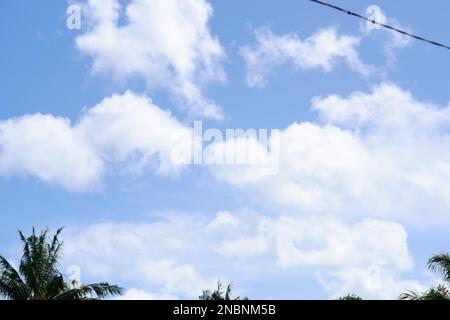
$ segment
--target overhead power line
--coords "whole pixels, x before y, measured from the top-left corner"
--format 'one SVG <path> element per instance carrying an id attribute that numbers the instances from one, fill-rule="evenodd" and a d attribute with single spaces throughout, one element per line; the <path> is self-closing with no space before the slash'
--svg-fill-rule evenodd
<path id="1" fill-rule="evenodd" d="M 309 0 L 321 5 L 329 7 L 355 17 L 380 26 L 399 33 L 412 38 L 429 43 L 430 44 L 444 48 L 450 50 L 450 46 L 421 37 L 399 29 L 392 26 L 381 23 L 375 20 L 361 15 L 350 10 L 339 7 L 335 5 L 318 0 Z"/>

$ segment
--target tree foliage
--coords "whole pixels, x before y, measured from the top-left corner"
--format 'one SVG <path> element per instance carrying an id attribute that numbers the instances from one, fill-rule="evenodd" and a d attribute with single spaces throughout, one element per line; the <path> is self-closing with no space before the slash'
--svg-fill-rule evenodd
<path id="1" fill-rule="evenodd" d="M 444 283 L 439 285 L 435 288 L 430 289 L 425 292 L 420 292 L 416 290 L 409 290 L 403 293 L 399 297 L 399 299 L 404 300 L 450 300 L 450 292 L 449 288 L 450 282 L 450 255 L 447 253 L 443 253 L 432 256 L 427 263 L 429 270 L 440 274 L 443 276 Z"/>
<path id="2" fill-rule="evenodd" d="M 216 301 L 235 300 L 248 300 L 247 296 L 241 299 L 240 297 L 232 298 L 232 284 L 230 284 L 224 289 L 223 283 L 219 281 L 216 289 L 214 290 L 203 290 L 202 294 L 199 298 L 199 300 L 209 301 L 218 300 Z"/>
<path id="3" fill-rule="evenodd" d="M 339 298 L 339 300 L 363 300 L 360 296 L 353 294 L 349 294 L 343 297 Z"/>
<path id="4" fill-rule="evenodd" d="M 102 283 L 83 285 L 74 282 L 65 281 L 63 274 L 58 270 L 58 265 L 63 244 L 59 239 L 62 228 L 57 230 L 54 236 L 49 241 L 48 236 L 48 229 L 42 230 L 40 234 L 36 234 L 34 227 L 31 234 L 28 238 L 19 230 L 20 239 L 23 244 L 23 254 L 17 271 L 6 258 L 0 255 L 0 295 L 7 299 L 14 300 L 80 300 L 103 299 L 110 296 L 120 295 L 123 289 L 118 286 Z"/>

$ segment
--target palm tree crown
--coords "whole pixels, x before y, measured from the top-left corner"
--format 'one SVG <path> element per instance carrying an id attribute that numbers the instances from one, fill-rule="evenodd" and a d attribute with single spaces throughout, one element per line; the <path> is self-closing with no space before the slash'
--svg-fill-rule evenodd
<path id="1" fill-rule="evenodd" d="M 217 287 L 218 288 L 213 291 L 209 290 L 203 290 L 202 294 L 199 298 L 199 300 L 213 301 L 214 300 L 224 301 L 227 300 L 240 300 L 242 299 L 240 297 L 232 298 L 232 284 L 229 284 L 224 291 L 222 282 L 219 281 Z M 245 297 L 241 300 L 249 300 L 247 299 L 249 298 Z"/>
<path id="2" fill-rule="evenodd" d="M 360 296 L 353 294 L 349 294 L 343 297 L 341 297 L 337 300 L 351 300 L 349 301 L 355 300 L 360 301 L 358 300 L 363 300 Z"/>
<path id="3" fill-rule="evenodd" d="M 441 254 L 435 255 L 431 258 L 429 259 L 428 263 L 428 267 L 430 271 L 441 273 L 445 282 L 450 282 L 450 255 L 447 253 L 443 253 Z"/>
<path id="4" fill-rule="evenodd" d="M 122 288 L 106 283 L 101 283 L 82 285 L 75 282 L 66 282 L 63 275 L 57 268 L 63 243 L 58 238 L 63 228 L 57 230 L 51 241 L 47 241 L 48 229 L 43 230 L 38 236 L 33 228 L 31 236 L 25 237 L 21 231 L 19 231 L 20 238 L 24 245 L 23 253 L 18 271 L 0 254 L 0 296 L 13 300 L 80 300 L 101 299 L 111 296 L 120 295 L 122 292 Z"/>
<path id="5" fill-rule="evenodd" d="M 423 293 L 415 290 L 410 290 L 400 295 L 399 299 L 404 300 L 450 300 L 450 292 L 449 288 L 450 282 L 450 255 L 447 253 L 441 253 L 443 254 L 438 254 L 431 257 L 428 262 L 428 270 L 439 273 L 443 276 L 444 283 L 435 288 L 432 288 L 427 291 Z"/>

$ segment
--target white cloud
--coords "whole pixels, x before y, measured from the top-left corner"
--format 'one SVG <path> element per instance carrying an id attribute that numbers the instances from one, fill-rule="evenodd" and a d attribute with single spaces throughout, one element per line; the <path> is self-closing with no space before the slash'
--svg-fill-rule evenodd
<path id="1" fill-rule="evenodd" d="M 373 67 L 364 64 L 360 59 L 356 49 L 360 42 L 360 38 L 344 35 L 338 35 L 337 31 L 332 28 L 319 30 L 307 39 L 301 40 L 297 34 L 288 34 L 280 36 L 275 34 L 267 27 L 263 27 L 255 30 L 256 44 L 254 47 L 247 46 L 241 47 L 240 52 L 245 61 L 247 69 L 247 84 L 252 87 L 261 87 L 267 84 L 269 74 L 273 68 L 288 63 L 292 63 L 297 69 L 320 69 L 324 71 L 330 71 L 338 61 L 345 61 L 350 68 L 364 75 L 368 75 L 373 71 Z"/>
<path id="2" fill-rule="evenodd" d="M 73 191 L 83 191 L 98 187 L 107 168 L 112 165 L 119 165 L 129 171 L 140 171 L 149 167 L 162 174 L 177 173 L 180 167 L 174 164 L 172 151 L 182 140 L 190 144 L 191 132 L 175 119 L 167 112 L 154 105 L 148 98 L 128 92 L 122 95 L 115 95 L 105 99 L 98 105 L 85 111 L 78 122 L 73 125 L 68 119 L 47 115 L 36 114 L 0 121 L 0 174 L 5 176 L 16 175 L 27 175 L 36 177 L 46 182 L 56 184 Z M 181 160 L 185 156 L 180 154 Z"/>
<path id="3" fill-rule="evenodd" d="M 78 131 L 74 131 L 69 120 L 48 115 L 35 114 L 7 120 L 0 122 L 0 175 L 32 175 L 46 182 L 57 184 L 71 190 L 80 190 L 98 184 L 103 167 L 103 163 L 92 148 Z"/>
<path id="4" fill-rule="evenodd" d="M 398 219 L 404 223 L 429 224 L 448 223 L 450 179 L 450 156 L 448 128 L 450 107 L 442 107 L 414 99 L 411 94 L 392 84 L 382 84 L 369 93 L 355 93 L 346 98 L 333 95 L 326 97 L 317 97 L 312 100 L 312 109 L 319 113 L 321 121 L 317 123 L 293 123 L 279 134 L 279 173 L 271 176 L 263 176 L 245 168 L 225 166 L 210 169 L 217 178 L 252 193 L 256 192 L 258 198 L 294 211 L 322 214 L 332 213 L 355 217 L 360 215 Z"/>
<path id="5" fill-rule="evenodd" d="M 206 230 L 214 232 L 214 231 L 219 230 L 222 228 L 226 228 L 230 226 L 235 226 L 239 224 L 239 222 L 230 212 L 224 211 L 222 211 L 217 213 L 215 219 L 210 222 L 207 226 Z"/>
<path id="6" fill-rule="evenodd" d="M 203 96 L 202 86 L 210 80 L 225 80 L 225 75 L 221 63 L 225 55 L 218 39 L 211 34 L 207 23 L 212 15 L 212 8 L 206 0 L 131 0 L 123 8 L 118 0 L 88 0 L 84 8 L 89 27 L 85 33 L 76 39 L 77 48 L 93 58 L 92 72 L 97 73 L 109 73 L 122 80 L 138 76 L 144 78 L 150 88 L 166 88 L 178 99 L 181 106 L 188 106 L 192 114 L 218 119 L 222 117 L 222 111 L 216 104 Z"/>
<path id="7" fill-rule="evenodd" d="M 207 255 L 208 249 L 207 243 L 202 242 L 203 236 L 204 221 L 195 217 L 166 215 L 161 219 L 154 222 L 140 223 L 106 223 L 89 226 L 88 228 L 75 228 L 69 229 L 65 240 L 67 244 L 65 248 L 66 260 L 69 264 L 75 264 L 80 265 L 83 277 L 88 276 L 99 278 L 114 278 L 116 282 L 122 282 L 133 283 L 140 291 L 144 287 L 147 292 L 152 292 L 151 297 L 196 298 L 201 294 L 201 290 L 213 287 L 221 273 L 217 269 L 215 274 L 210 278 L 204 276 L 196 269 L 206 267 L 200 263 Z M 192 265 L 195 261 L 199 265 Z"/>
<path id="8" fill-rule="evenodd" d="M 325 216 L 310 218 L 294 218 L 285 216 L 275 220 L 268 220 L 264 222 L 271 237 L 275 240 L 278 263 L 282 268 L 311 267 L 315 269 L 315 277 L 332 300 L 355 292 L 366 299 L 395 299 L 407 289 L 423 289 L 423 285 L 416 281 L 402 280 L 402 272 L 412 270 L 413 263 L 408 250 L 407 234 L 403 226 L 394 222 L 371 219 L 365 219 L 357 223 L 349 224 L 333 217 Z"/>
<path id="9" fill-rule="evenodd" d="M 164 174 L 177 171 L 180 167 L 174 164 L 172 152 L 181 140 L 190 144 L 191 131 L 179 122 L 168 112 L 153 104 L 151 100 L 144 96 L 139 96 L 127 91 L 124 95 L 117 95 L 104 99 L 101 103 L 85 112 L 76 127 L 84 136 L 106 162 L 131 164 L 134 169 L 140 169 L 152 164 L 157 171 Z M 181 153 L 180 158 L 185 158 Z"/>
<path id="10" fill-rule="evenodd" d="M 365 299 L 386 300 L 398 299 L 399 295 L 407 290 L 417 290 L 422 291 L 426 288 L 421 282 L 413 280 L 404 280 L 394 272 L 387 269 L 380 268 L 376 266 L 372 266 L 365 268 L 346 268 L 336 271 L 332 271 L 324 272 L 317 276 L 319 281 L 326 292 L 330 293 L 330 298 L 335 299 L 351 294 L 357 294 Z"/>
<path id="11" fill-rule="evenodd" d="M 267 84 L 274 69 L 288 63 L 301 70 L 317 69 L 329 72 L 341 61 L 345 62 L 351 70 L 355 71 L 365 76 L 376 74 L 385 76 L 387 68 L 394 67 L 397 51 L 410 45 L 412 41 L 411 38 L 395 31 L 382 27 L 369 21 L 365 21 L 360 23 L 360 32 L 359 36 L 340 35 L 335 28 L 322 29 L 318 30 L 311 36 L 303 40 L 295 33 L 280 35 L 274 34 L 270 28 L 262 27 L 255 29 L 256 44 L 252 46 L 247 45 L 240 48 L 240 53 L 245 62 L 247 70 L 246 80 L 249 87 L 263 87 Z M 361 42 L 368 37 L 378 41 L 386 58 L 386 66 L 381 68 L 366 64 L 361 59 L 357 50 Z M 372 5 L 367 8 L 365 16 L 382 24 L 387 24 L 407 32 L 413 33 L 412 29 L 402 25 L 394 18 L 388 17 L 379 6 Z"/>
<path id="12" fill-rule="evenodd" d="M 223 220 L 223 213 L 218 213 L 216 217 L 210 224 L 217 226 L 213 229 L 207 227 L 207 235 L 216 236 L 216 241 L 211 242 L 217 253 L 227 257 L 252 257 L 266 254 L 272 251 L 276 253 L 278 266 L 285 268 L 312 266 L 319 267 L 335 267 L 339 268 L 377 265 L 399 271 L 404 271 L 412 268 L 412 261 L 408 251 L 407 234 L 405 230 L 400 224 L 393 222 L 367 218 L 357 223 L 348 223 L 333 216 L 325 215 L 311 217 L 294 215 L 271 218 L 267 216 L 253 214 L 235 215 L 227 213 L 230 220 L 235 222 L 218 227 L 217 221 Z M 383 233 L 382 239 L 378 236 Z"/>
<path id="13" fill-rule="evenodd" d="M 101 280 L 109 277 L 120 283 L 128 283 L 134 289 L 125 296 L 140 297 L 147 299 L 168 297 L 187 298 L 197 298 L 202 289 L 214 287 L 216 279 L 231 279 L 237 283 L 250 272 L 253 278 L 266 278 L 270 272 L 273 282 L 288 269 L 314 268 L 318 280 L 329 294 L 340 294 L 340 287 L 332 285 L 350 280 L 343 277 L 351 270 L 376 271 L 377 275 L 387 273 L 391 277 L 380 285 L 377 277 L 357 277 L 343 288 L 366 288 L 368 279 L 374 283 L 372 294 L 380 297 L 400 293 L 406 288 L 397 284 L 400 274 L 412 268 L 412 261 L 408 251 L 407 237 L 404 228 L 397 223 L 372 219 L 366 219 L 357 223 L 350 223 L 328 216 L 310 218 L 289 216 L 273 217 L 247 212 L 236 213 L 220 212 L 212 219 L 194 215 L 175 214 L 165 215 L 156 220 L 138 223 L 103 223 L 84 228 L 70 228 L 66 237 L 66 263 L 80 265 L 83 277 L 89 276 Z"/>
<path id="14" fill-rule="evenodd" d="M 144 281 L 146 281 L 150 284 L 154 284 L 160 286 L 163 293 L 175 294 L 180 296 L 189 297 L 198 297 L 203 289 L 213 287 L 217 280 L 213 278 L 208 280 L 202 275 L 196 271 L 194 266 L 187 264 L 180 265 L 176 261 L 170 260 L 160 260 L 154 261 L 148 260 L 142 262 L 137 271 L 144 277 Z"/>
<path id="15" fill-rule="evenodd" d="M 243 238 L 236 240 L 224 241 L 218 245 L 216 251 L 226 257 L 247 257 L 258 256 L 267 252 L 269 244 L 266 238 L 261 236 L 256 238 Z"/>
<path id="16" fill-rule="evenodd" d="M 318 112 L 320 117 L 326 124 L 339 126 L 343 128 L 358 129 L 367 131 L 367 135 L 379 135 L 383 134 L 391 136 L 392 134 L 413 138 L 418 134 L 425 135 L 445 135 L 447 132 L 447 126 L 450 121 L 450 107 L 441 107 L 428 102 L 418 101 L 408 92 L 391 83 L 383 83 L 375 88 L 371 93 L 356 92 L 351 94 L 348 98 L 344 98 L 337 95 L 330 95 L 326 97 L 317 97 L 312 99 L 312 108 Z"/>
<path id="17" fill-rule="evenodd" d="M 121 296 L 114 299 L 117 300 L 175 300 L 178 298 L 175 296 L 167 295 L 163 295 L 151 293 L 141 289 L 132 288 L 127 290 L 126 290 L 124 294 Z"/>
<path id="18" fill-rule="evenodd" d="M 411 269 L 412 265 L 408 250 L 406 232 L 402 226 L 396 223 L 370 219 L 366 219 L 354 225 L 348 225 L 335 218 L 324 216 L 310 219 L 282 217 L 275 221 L 270 220 L 265 222 L 269 233 L 274 237 L 278 254 L 278 262 L 283 267 L 306 266 L 304 265 L 336 267 L 363 266 L 377 265 L 381 267 L 387 267 L 402 271 Z M 384 234 L 381 239 L 379 234 Z"/>
<path id="19" fill-rule="evenodd" d="M 364 36 L 375 36 L 381 34 L 382 40 L 382 45 L 387 61 L 388 67 L 393 66 L 396 60 L 396 50 L 406 47 L 411 44 L 412 40 L 411 38 L 395 31 L 383 27 L 368 21 L 366 22 L 361 22 L 361 30 Z M 370 20 L 374 20 L 380 23 L 389 25 L 398 29 L 411 33 L 414 33 L 411 29 L 401 25 L 395 18 L 387 17 L 385 13 L 378 5 L 370 5 L 366 10 L 366 14 Z"/>

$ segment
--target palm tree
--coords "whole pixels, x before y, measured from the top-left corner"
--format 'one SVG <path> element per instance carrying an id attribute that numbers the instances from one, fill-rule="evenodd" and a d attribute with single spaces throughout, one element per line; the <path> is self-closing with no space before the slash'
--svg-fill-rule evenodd
<path id="1" fill-rule="evenodd" d="M 429 259 L 428 263 L 428 267 L 430 271 L 436 272 L 441 274 L 442 275 L 445 282 L 450 283 L 450 255 L 447 253 L 444 253 L 436 255 Z"/>
<path id="2" fill-rule="evenodd" d="M 221 281 L 219 281 L 217 287 L 218 288 L 213 291 L 209 290 L 203 290 L 202 294 L 199 298 L 199 300 L 209 301 L 216 300 L 222 301 L 229 300 L 240 300 L 242 299 L 239 297 L 233 299 L 231 298 L 232 292 L 232 284 L 229 284 L 226 288 L 225 293 L 223 290 L 223 285 Z M 242 300 L 249 300 L 246 296 Z"/>
<path id="3" fill-rule="evenodd" d="M 448 289 L 444 285 L 440 285 L 436 288 L 432 288 L 427 291 L 423 293 L 415 290 L 410 290 L 402 294 L 399 299 L 402 300 L 450 300 L 450 295 Z"/>
<path id="4" fill-rule="evenodd" d="M 339 300 L 363 300 L 362 298 L 354 294 L 349 294 L 345 296 L 338 299 Z"/>
<path id="5" fill-rule="evenodd" d="M 400 295 L 399 299 L 404 300 L 450 300 L 450 292 L 449 288 L 450 282 L 450 255 L 447 253 L 441 253 L 443 254 L 438 254 L 431 257 L 428 262 L 428 268 L 430 271 L 440 273 L 443 277 L 444 283 L 435 288 L 432 288 L 427 291 L 423 293 L 419 292 L 415 290 L 410 290 Z"/>
<path id="6" fill-rule="evenodd" d="M 58 237 L 63 228 L 57 230 L 51 241 L 47 241 L 48 229 L 41 231 L 40 235 L 37 236 L 33 227 L 32 235 L 26 238 L 20 230 L 19 232 L 20 238 L 24 245 L 23 253 L 18 271 L 0 254 L 0 295 L 7 299 L 14 300 L 96 300 L 122 294 L 122 288 L 106 283 L 101 283 L 82 285 L 75 282 L 66 282 L 63 275 L 57 268 L 63 243 Z"/>

